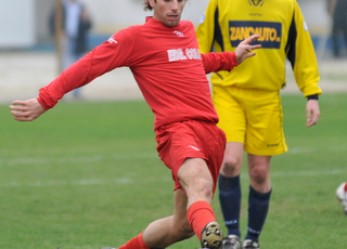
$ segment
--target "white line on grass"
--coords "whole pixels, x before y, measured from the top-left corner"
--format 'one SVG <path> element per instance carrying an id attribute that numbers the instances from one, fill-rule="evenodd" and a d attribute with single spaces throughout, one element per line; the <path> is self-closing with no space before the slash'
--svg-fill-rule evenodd
<path id="1" fill-rule="evenodd" d="M 287 154 L 310 154 L 319 153 L 320 150 L 314 147 L 289 147 Z M 332 152 L 337 153 L 335 152 L 342 153 L 347 153 L 347 147 L 343 145 L 339 144 L 339 146 L 328 146 L 328 148 L 324 148 L 324 153 Z"/>
<path id="2" fill-rule="evenodd" d="M 334 168 L 336 169 L 318 170 L 306 170 L 286 171 L 276 171 L 272 173 L 271 172 L 271 176 L 274 178 L 279 177 L 307 177 L 322 176 L 326 176 L 341 175 L 346 173 L 346 168 Z"/>
<path id="3" fill-rule="evenodd" d="M 100 185 L 125 185 L 134 183 L 133 179 L 129 178 L 118 178 L 113 180 L 95 179 L 83 179 L 71 181 L 42 181 L 28 182 L 26 183 L 22 181 L 20 182 L 12 182 L 5 184 L 0 184 L 0 187 L 6 188 L 23 187 L 23 186 L 28 187 L 46 187 L 67 186 L 79 186 Z"/>
<path id="4" fill-rule="evenodd" d="M 46 181 L 26 182 L 22 181 L 18 182 L 0 183 L 0 188 L 4 188 L 27 187 L 44 187 L 67 186 L 80 186 L 103 185 L 130 185 L 134 184 L 138 185 L 139 181 L 129 177 L 124 177 L 122 178 L 117 178 L 109 180 L 103 179 L 83 179 L 67 181 Z M 346 170 L 345 168 L 334 168 L 336 169 L 322 170 L 314 170 L 292 171 L 279 171 L 272 173 L 272 178 L 281 178 L 304 177 L 327 176 L 332 176 L 345 174 Z M 167 182 L 171 181 L 169 175 L 154 179 L 150 177 L 148 178 L 145 177 L 141 179 L 141 182 L 148 182 L 152 181 L 161 182 Z M 246 178 L 246 173 L 241 177 Z"/>
<path id="5" fill-rule="evenodd" d="M 49 165 L 53 163 L 57 163 L 61 164 L 66 163 L 92 163 L 99 162 L 107 160 L 130 160 L 149 159 L 153 159 L 158 158 L 158 155 L 154 153 L 141 153 L 127 154 L 121 153 L 123 154 L 117 154 L 110 156 L 89 156 L 85 155 L 66 157 L 49 158 L 41 157 L 25 157 L 13 158 L 4 160 L 4 159 L 0 160 L 0 167 L 5 165 L 7 166 L 18 165 L 16 166 L 23 165 Z"/>
<path id="6" fill-rule="evenodd" d="M 0 167 L 7 166 L 18 165 L 50 165 L 53 163 L 92 163 L 99 162 L 107 160 L 127 160 L 150 159 L 159 159 L 158 155 L 154 152 L 149 153 L 139 152 L 135 153 L 130 153 L 128 154 L 124 153 L 109 155 L 92 156 L 88 155 L 70 156 L 50 157 L 21 157 L 5 159 L 3 158 L 0 159 Z M 309 154 L 318 153 L 313 148 L 299 147 L 291 147 L 287 153 L 290 154 Z M 339 146 L 341 147 L 329 147 L 329 151 L 343 153 L 347 153 L 347 148 Z M 324 151 L 327 152 L 327 150 Z"/>

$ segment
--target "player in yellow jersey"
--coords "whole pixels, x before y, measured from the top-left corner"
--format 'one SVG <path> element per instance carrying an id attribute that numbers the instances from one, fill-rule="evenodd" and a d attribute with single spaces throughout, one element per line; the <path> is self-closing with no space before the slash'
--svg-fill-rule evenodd
<path id="1" fill-rule="evenodd" d="M 288 59 L 292 66 L 296 82 L 303 95 L 307 98 L 306 111 L 307 118 L 305 126 L 310 127 L 317 123 L 320 115 L 318 97 L 322 92 L 318 84 L 320 78 L 314 49 L 309 32 L 302 13 L 296 0 L 210 0 L 203 18 L 197 29 L 197 33 L 201 52 L 206 53 L 210 51 L 233 51 L 241 41 L 253 34 L 260 34 L 258 41 L 262 45 L 262 49 L 257 52 L 257 56 L 245 62 L 230 72 L 222 71 L 215 73 L 211 76 L 213 96 L 213 100 L 220 119 L 219 125 L 225 132 L 227 136 L 227 142 L 224 159 L 219 178 L 219 190 L 221 207 L 228 232 L 228 236 L 223 240 L 224 248 L 233 249 L 259 249 L 259 237 L 267 217 L 271 193 L 270 164 L 272 156 L 284 153 L 287 149 L 283 128 L 282 106 L 280 92 L 286 83 L 286 60 Z M 248 169 L 250 180 L 248 207 L 248 227 L 244 240 L 242 244 L 239 223 L 241 196 L 240 177 L 243 151 L 247 152 Z"/>

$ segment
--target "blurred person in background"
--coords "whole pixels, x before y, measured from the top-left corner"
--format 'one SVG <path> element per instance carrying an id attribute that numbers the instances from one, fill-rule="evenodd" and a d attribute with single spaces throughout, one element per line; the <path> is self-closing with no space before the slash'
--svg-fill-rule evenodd
<path id="1" fill-rule="evenodd" d="M 22 101 L 14 101 L 10 107 L 14 119 L 18 121 L 33 121 L 50 108 L 54 107 L 65 94 L 72 90 L 85 85 L 103 74 L 119 67 L 129 67 L 155 117 L 154 126 L 157 144 L 157 151 L 164 164 L 170 169 L 174 184 L 174 209 L 173 214 L 150 223 L 143 231 L 119 247 L 119 249 L 144 249 L 165 248 L 177 242 L 190 237 L 195 234 L 204 248 L 219 249 L 223 237 L 211 204 L 216 186 L 225 146 L 225 136 L 222 130 L 217 127 L 218 117 L 212 102 L 209 84 L 205 73 L 222 70 L 231 70 L 247 58 L 254 56 L 253 49 L 260 48 L 260 44 L 250 45 L 260 35 L 254 35 L 241 42 L 234 52 L 200 54 L 193 24 L 189 21 L 181 21 L 181 15 L 187 0 L 145 0 L 145 10 L 153 10 L 153 16 L 147 18 L 145 24 L 132 26 L 121 30 L 69 67 L 50 83 L 39 90 L 38 97 Z"/>
<path id="2" fill-rule="evenodd" d="M 347 50 L 347 0 L 327 0 L 327 10 L 329 15 L 330 15 L 332 22 L 332 29 L 331 34 L 333 49 L 333 54 L 335 58 L 337 58 L 341 57 L 341 50 L 342 50 L 340 37 L 342 35 L 344 46 Z"/>
<path id="3" fill-rule="evenodd" d="M 238 44 L 244 39 L 255 33 L 261 34 L 257 41 L 262 45 L 262 49 L 257 52 L 257 56 L 246 61 L 231 72 L 221 71 L 211 75 L 213 101 L 220 119 L 218 126 L 226 133 L 227 141 L 223 164 L 221 169 L 218 183 L 220 203 L 228 235 L 223 241 L 223 249 L 260 249 L 259 239 L 268 214 L 272 189 L 270 174 L 271 158 L 287 151 L 287 146 L 283 129 L 283 117 L 280 90 L 285 87 L 286 59 L 290 61 L 298 87 L 307 100 L 306 107 L 306 126 L 311 127 L 317 123 L 320 115 L 318 96 L 322 93 L 318 83 L 320 79 L 318 70 L 318 66 L 312 41 L 302 13 L 296 0 L 210 0 L 206 10 L 205 15 L 197 29 L 200 52 L 205 53 L 212 51 L 234 51 Z M 247 154 L 248 170 L 250 182 L 248 192 L 248 217 L 247 232 L 242 242 L 240 227 L 241 195 L 241 172 L 244 150 Z"/>
<path id="4" fill-rule="evenodd" d="M 55 32 L 60 32 L 57 39 L 61 39 L 63 51 L 62 52 L 62 65 L 60 65 L 63 70 L 82 57 L 88 50 L 88 38 L 89 32 L 92 26 L 92 22 L 88 11 L 85 5 L 81 2 L 77 0 L 61 0 L 61 4 L 60 9 L 61 18 L 57 18 L 58 11 L 56 5 L 52 12 L 49 19 L 49 25 L 50 31 L 53 36 L 58 34 Z M 80 89 L 73 90 L 73 96 L 77 98 L 81 97 Z M 61 20 L 61 24 L 60 30 L 57 30 L 57 20 Z"/>

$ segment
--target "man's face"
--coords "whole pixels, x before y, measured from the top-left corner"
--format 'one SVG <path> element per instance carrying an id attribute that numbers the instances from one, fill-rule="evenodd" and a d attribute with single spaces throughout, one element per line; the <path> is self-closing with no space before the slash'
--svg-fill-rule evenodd
<path id="1" fill-rule="evenodd" d="M 149 1 L 153 9 L 154 15 L 153 13 L 153 18 L 154 18 L 158 20 L 168 27 L 173 27 L 177 25 L 179 23 L 184 6 L 185 6 L 186 0 L 151 0 Z"/>

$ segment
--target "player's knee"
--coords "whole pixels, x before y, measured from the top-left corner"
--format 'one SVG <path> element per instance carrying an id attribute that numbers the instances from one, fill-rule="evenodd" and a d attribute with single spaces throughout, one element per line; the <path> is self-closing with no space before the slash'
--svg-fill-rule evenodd
<path id="1" fill-rule="evenodd" d="M 225 157 L 221 170 L 222 174 L 226 176 L 234 176 L 238 174 L 239 172 L 239 164 L 238 160 L 234 157 Z"/>
<path id="2" fill-rule="evenodd" d="M 258 168 L 253 168 L 250 173 L 251 178 L 259 185 L 263 184 L 267 181 L 268 173 L 267 169 L 266 169 L 262 167 L 256 167 Z"/>

